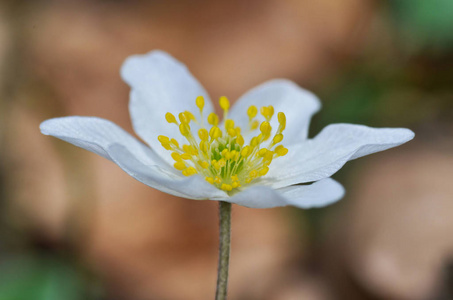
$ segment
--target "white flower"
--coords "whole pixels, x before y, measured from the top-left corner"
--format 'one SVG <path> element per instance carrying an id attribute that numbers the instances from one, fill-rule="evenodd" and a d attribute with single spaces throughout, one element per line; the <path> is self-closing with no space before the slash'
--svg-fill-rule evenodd
<path id="1" fill-rule="evenodd" d="M 220 104 L 224 111 L 224 121 L 219 124 L 206 91 L 190 73 L 185 66 L 164 52 L 154 51 L 147 54 L 128 57 L 121 70 L 122 77 L 131 87 L 129 108 L 135 132 L 149 145 L 144 144 L 111 122 L 100 118 L 75 116 L 52 119 L 42 123 L 40 127 L 43 134 L 51 135 L 98 154 L 114 162 L 134 178 L 149 186 L 170 194 L 191 199 L 204 200 L 219 200 L 257 208 L 266 208 L 289 205 L 305 208 L 325 206 L 342 198 L 345 190 L 339 183 L 329 177 L 339 170 L 347 161 L 400 145 L 412 139 L 414 135 L 411 130 L 399 128 L 370 128 L 362 125 L 336 124 L 327 126 L 313 140 L 307 137 L 310 119 L 320 108 L 320 103 L 316 96 L 287 80 L 271 80 L 253 89 L 241 97 L 233 107 L 229 108 L 229 101 L 221 96 Z"/>

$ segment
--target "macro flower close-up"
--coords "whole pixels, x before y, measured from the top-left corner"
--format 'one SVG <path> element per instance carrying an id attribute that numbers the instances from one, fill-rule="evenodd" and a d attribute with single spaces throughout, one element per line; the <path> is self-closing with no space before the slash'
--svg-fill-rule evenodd
<path id="1" fill-rule="evenodd" d="M 400 128 L 373 128 L 361 125 L 345 124 L 333 124 L 326 127 L 313 138 L 308 138 L 309 125 L 312 116 L 319 111 L 321 104 L 315 95 L 290 81 L 281 79 L 268 81 L 248 91 L 233 104 L 223 95 L 219 100 L 222 115 L 215 114 L 214 106 L 205 90 L 184 65 L 163 51 L 153 51 L 147 54 L 130 56 L 121 67 L 121 76 L 131 87 L 129 108 L 134 130 L 143 142 L 137 139 L 110 121 L 101 118 L 76 116 L 51 119 L 43 122 L 40 127 L 43 134 L 53 136 L 98 154 L 114 162 L 132 177 L 151 187 L 176 196 L 198 200 L 217 200 L 254 208 L 267 208 L 290 205 L 302 208 L 319 207 L 334 203 L 344 196 L 344 188 L 331 177 L 348 161 L 400 145 L 412 139 L 414 135 L 411 130 Z"/>
<path id="2" fill-rule="evenodd" d="M 453 1 L 448 0 L 348 1 L 296 1 L 290 0 L 236 1 L 2 0 L 0 10 L 0 300 L 353 300 L 402 300 L 453 299 L 453 184 L 453 75 L 453 30 Z"/>

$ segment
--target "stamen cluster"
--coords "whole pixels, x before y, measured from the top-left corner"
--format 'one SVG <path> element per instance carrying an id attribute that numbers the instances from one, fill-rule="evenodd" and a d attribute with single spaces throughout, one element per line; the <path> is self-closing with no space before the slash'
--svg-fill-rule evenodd
<path id="1" fill-rule="evenodd" d="M 188 143 L 180 145 L 176 139 L 160 135 L 158 139 L 166 150 L 172 151 L 171 155 L 175 162 L 173 166 L 185 176 L 191 176 L 195 174 L 200 174 L 204 176 L 206 181 L 227 192 L 235 190 L 257 178 L 266 175 L 269 170 L 269 166 L 274 158 L 286 155 L 289 150 L 280 144 L 283 139 L 283 132 L 286 126 L 286 116 L 282 111 L 277 114 L 279 126 L 274 136 L 271 138 L 272 129 L 270 122 L 274 114 L 274 106 L 261 107 L 260 112 L 265 120 L 260 123 L 256 118 L 258 113 L 257 107 L 253 105 L 248 108 L 247 113 L 249 120 L 249 132 L 260 131 L 257 135 L 252 137 L 248 145 L 244 145 L 244 139 L 241 133 L 241 128 L 235 125 L 234 121 L 227 118 L 230 105 L 229 100 L 225 97 L 220 97 L 219 103 L 224 113 L 224 130 L 219 128 L 219 116 L 211 112 L 207 117 L 208 128 L 205 127 L 203 118 L 204 98 L 200 95 L 196 100 L 196 104 L 199 109 L 201 118 L 200 123 L 190 111 L 181 112 L 178 116 L 179 122 L 174 115 L 168 112 L 165 116 L 166 121 L 171 124 L 175 124 Z M 200 128 L 197 133 L 198 139 L 191 131 L 190 124 L 193 120 Z"/>

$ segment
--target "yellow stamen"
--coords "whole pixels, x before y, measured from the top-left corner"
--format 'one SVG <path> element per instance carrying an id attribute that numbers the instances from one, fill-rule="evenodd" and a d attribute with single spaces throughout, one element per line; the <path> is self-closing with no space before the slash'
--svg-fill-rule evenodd
<path id="1" fill-rule="evenodd" d="M 191 176 L 198 173 L 196 169 L 194 167 L 190 167 L 188 168 L 184 170 L 183 170 L 182 174 L 185 176 Z"/>
<path id="2" fill-rule="evenodd" d="M 178 162 L 182 161 L 181 155 L 175 152 L 174 151 L 171 155 L 171 156 L 174 160 Z"/>
<path id="3" fill-rule="evenodd" d="M 271 119 L 274 113 L 274 110 L 273 106 L 269 105 L 271 106 L 263 107 L 261 109 L 261 113 L 266 119 L 268 121 Z"/>
<path id="4" fill-rule="evenodd" d="M 281 129 L 282 132 L 286 127 L 286 117 L 284 113 L 283 112 L 279 112 L 278 115 L 278 121 L 280 125 Z"/>
<path id="5" fill-rule="evenodd" d="M 238 145 L 242 147 L 244 143 L 244 137 L 243 139 L 242 135 L 238 135 L 237 140 L 236 138 L 236 143 L 237 141 Z"/>
<path id="6" fill-rule="evenodd" d="M 186 169 L 187 166 L 186 166 L 184 162 L 179 161 L 175 163 L 174 166 L 177 170 L 182 170 Z"/>
<path id="7" fill-rule="evenodd" d="M 198 153 L 197 148 L 196 150 L 193 146 L 189 145 L 185 145 L 187 144 L 183 145 L 183 148 L 184 152 L 192 155 L 198 155 Z"/>
<path id="8" fill-rule="evenodd" d="M 191 154 L 187 153 L 184 153 L 179 156 L 184 160 L 188 160 L 192 158 Z"/>
<path id="9" fill-rule="evenodd" d="M 280 144 L 283 140 L 283 132 L 286 126 L 286 115 L 282 112 L 278 113 L 278 128 L 271 138 L 272 129 L 271 120 L 274 115 L 274 107 L 270 105 L 259 109 L 253 105 L 247 108 L 246 113 L 249 119 L 249 130 L 245 131 L 244 136 L 252 131 L 258 130 L 247 145 L 239 127 L 235 127 L 235 121 L 226 118 L 231 105 L 226 97 L 220 97 L 219 102 L 220 106 L 224 112 L 224 129 L 219 128 L 219 117 L 214 113 L 210 113 L 207 118 L 208 125 L 206 128 L 203 122 L 202 112 L 205 104 L 203 96 L 198 96 L 195 101 L 196 105 L 200 111 L 201 120 L 197 120 L 194 114 L 189 111 L 184 111 L 178 114 L 178 119 L 171 113 L 166 113 L 165 118 L 168 123 L 173 123 L 177 125 L 181 134 L 187 141 L 181 148 L 177 140 L 163 135 L 158 136 L 159 141 L 165 149 L 169 150 L 174 161 L 173 166 L 185 176 L 191 176 L 199 174 L 209 183 L 230 194 L 236 192 L 244 186 L 250 184 L 258 178 L 268 174 L 273 159 L 284 156 L 288 153 L 288 149 Z M 192 133 L 190 124 L 193 120 L 198 129 L 196 134 Z M 256 118 L 259 111 L 265 120 L 260 122 Z M 270 143 L 263 143 L 270 139 Z"/>
<path id="10" fill-rule="evenodd" d="M 237 134 L 236 130 L 235 130 L 232 128 L 228 128 L 227 130 L 228 134 L 232 137 L 235 137 Z"/>
<path id="11" fill-rule="evenodd" d="M 170 143 L 177 147 L 179 147 L 179 144 L 177 140 L 173 138 L 172 138 L 170 142 L 172 142 Z"/>
<path id="12" fill-rule="evenodd" d="M 249 116 L 249 120 L 251 120 L 256 116 L 258 111 L 256 106 L 253 105 L 249 107 L 247 111 L 247 115 Z"/>
<path id="13" fill-rule="evenodd" d="M 198 96 L 196 99 L 196 105 L 200 110 L 201 113 L 202 111 L 205 103 L 204 102 L 204 97 L 202 96 Z"/>
<path id="14" fill-rule="evenodd" d="M 250 124 L 250 127 L 252 131 L 257 129 L 259 125 L 259 121 L 255 120 Z"/>
<path id="15" fill-rule="evenodd" d="M 200 150 L 205 153 L 207 153 L 209 149 L 209 145 L 207 141 L 201 141 L 199 145 Z"/>
<path id="16" fill-rule="evenodd" d="M 234 127 L 234 121 L 230 119 L 227 119 L 225 122 L 225 129 L 231 129 L 229 128 L 233 129 Z"/>
<path id="17" fill-rule="evenodd" d="M 284 156 L 288 153 L 288 149 L 281 145 L 280 145 L 275 148 L 275 152 L 276 152 L 278 156 Z"/>
<path id="18" fill-rule="evenodd" d="M 214 113 L 210 113 L 208 116 L 207 120 L 210 125 L 217 126 L 219 122 L 219 120 L 218 116 Z"/>
<path id="19" fill-rule="evenodd" d="M 199 163 L 202 168 L 207 169 L 209 167 L 209 163 L 206 161 L 200 161 Z"/>
<path id="20" fill-rule="evenodd" d="M 281 134 L 276 134 L 273 139 L 273 143 L 276 144 L 282 141 L 283 139 L 283 134 L 279 133 Z"/>
<path id="21" fill-rule="evenodd" d="M 162 146 L 167 150 L 172 150 L 172 148 L 170 144 L 171 143 L 162 143 Z"/>
<path id="22" fill-rule="evenodd" d="M 159 142 L 164 143 L 169 143 L 170 141 L 171 140 L 167 137 L 162 135 L 159 135 L 158 138 Z"/>
<path id="23" fill-rule="evenodd" d="M 222 132 L 218 127 L 214 126 L 213 126 L 210 131 L 209 134 L 210 135 L 212 139 L 216 139 L 222 136 Z"/>
<path id="24" fill-rule="evenodd" d="M 209 137 L 208 131 L 204 128 L 200 129 L 199 128 L 198 134 L 201 140 L 203 141 L 207 141 Z"/>
<path id="25" fill-rule="evenodd" d="M 227 111 L 229 110 L 230 104 L 229 99 L 228 101 L 227 97 L 223 96 L 222 97 L 221 96 L 219 100 L 220 108 L 221 106 L 222 110 Z"/>
<path id="26" fill-rule="evenodd" d="M 180 122 L 184 124 L 188 124 L 190 123 L 190 119 L 185 112 L 181 112 L 183 113 L 180 113 L 178 117 L 179 117 Z"/>
<path id="27" fill-rule="evenodd" d="M 259 175 L 262 176 L 263 176 L 267 174 L 269 170 L 269 168 L 270 167 L 267 166 L 263 167 L 261 170 L 260 168 Z"/>
<path id="28" fill-rule="evenodd" d="M 262 122 L 260 126 L 260 130 L 263 135 L 269 135 L 272 129 L 271 124 L 270 126 L 269 122 L 265 121 L 263 122 Z"/>
<path id="29" fill-rule="evenodd" d="M 184 136 L 186 137 L 187 136 L 190 134 L 190 126 L 186 123 L 181 123 L 179 126 L 180 133 Z"/>
<path id="30" fill-rule="evenodd" d="M 250 155 L 251 153 L 251 147 L 249 146 L 247 146 L 243 148 L 241 152 L 241 156 L 246 157 Z"/>
<path id="31" fill-rule="evenodd" d="M 232 190 L 232 186 L 228 184 L 222 184 L 221 187 L 222 190 L 226 191 L 230 191 Z"/>
<path id="32" fill-rule="evenodd" d="M 190 112 L 189 111 L 185 111 L 184 113 L 187 119 L 190 121 L 193 120 L 191 121 L 196 121 L 196 119 L 194 115 Z"/>
<path id="33" fill-rule="evenodd" d="M 168 112 L 167 112 L 165 116 L 166 121 L 169 123 L 173 123 L 177 124 L 177 123 L 176 119 L 174 115 Z"/>

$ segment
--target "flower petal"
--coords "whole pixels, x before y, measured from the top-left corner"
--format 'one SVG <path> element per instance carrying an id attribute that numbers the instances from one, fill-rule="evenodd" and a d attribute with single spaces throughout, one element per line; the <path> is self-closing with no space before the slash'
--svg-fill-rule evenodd
<path id="1" fill-rule="evenodd" d="M 73 116 L 47 120 L 41 123 L 40 129 L 43 134 L 53 136 L 102 156 L 112 161 L 107 148 L 113 144 L 121 144 L 128 148 L 132 154 L 145 163 L 151 165 L 157 164 L 166 165 L 150 148 L 146 146 L 121 128 L 115 124 L 107 120 L 95 117 L 85 117 Z M 172 169 L 168 164 L 167 169 Z"/>
<path id="2" fill-rule="evenodd" d="M 202 96 L 206 99 L 203 113 L 204 117 L 214 110 L 208 95 L 204 89 L 184 65 L 163 51 L 153 51 L 144 55 L 135 55 L 128 58 L 124 63 L 121 70 L 122 77 L 131 87 L 130 102 L 129 107 L 134 130 L 140 137 L 168 162 L 172 163 L 171 153 L 163 148 L 157 140 L 158 135 L 164 135 L 186 143 L 175 124 L 167 124 L 165 114 L 170 111 L 177 119 L 178 114 L 188 109 L 200 121 L 199 109 L 194 102 L 198 96 Z M 196 127 L 191 132 L 196 132 L 197 126 L 192 122 L 190 127 Z"/>
<path id="3" fill-rule="evenodd" d="M 143 183 L 149 186 L 169 194 L 181 197 L 198 200 L 216 199 L 228 197 L 226 193 L 218 189 L 204 180 L 205 179 L 198 175 L 188 177 L 178 176 L 166 172 L 156 165 L 152 166 L 147 165 L 138 160 L 127 148 L 122 145 L 117 144 L 109 147 L 109 153 L 113 160 L 118 165 L 131 176 Z"/>
<path id="4" fill-rule="evenodd" d="M 259 109 L 263 106 L 273 105 L 275 114 L 270 123 L 275 133 L 278 127 L 277 113 L 282 112 L 286 114 L 287 125 L 284 134 L 284 141 L 285 145 L 294 141 L 300 141 L 306 139 L 308 134 L 309 125 L 312 115 L 316 113 L 321 107 L 321 103 L 315 95 L 308 91 L 303 89 L 289 80 L 278 79 L 266 82 L 254 88 L 242 96 L 232 108 L 230 114 L 231 117 L 244 131 L 249 129 L 249 120 L 246 112 L 249 106 L 254 105 Z"/>
<path id="5" fill-rule="evenodd" d="M 267 181 L 273 188 L 278 188 L 295 184 L 315 181 L 329 177 L 339 170 L 346 162 L 363 156 L 398 146 L 412 139 L 415 135 L 411 130 L 402 128 L 373 128 L 361 125 L 345 124 L 333 124 L 324 128 L 314 139 L 289 147 L 289 151 L 287 155 L 273 161 L 269 173 L 262 179 Z"/>
<path id="6" fill-rule="evenodd" d="M 173 195 L 183 197 L 194 199 L 212 199 L 215 197 L 228 197 L 225 193 L 206 182 L 202 177 L 198 176 L 184 177 L 172 167 L 167 164 L 148 147 L 140 142 L 125 131 L 110 121 L 93 117 L 67 117 L 48 120 L 42 123 L 40 127 L 43 134 L 51 135 L 100 155 L 114 162 L 130 175 L 136 179 L 152 187 Z"/>
<path id="7" fill-rule="evenodd" d="M 341 184 L 330 178 L 327 178 L 309 185 L 297 185 L 275 190 L 266 186 L 254 186 L 250 187 L 230 198 L 223 201 L 226 201 L 240 205 L 253 208 L 269 208 L 289 205 L 301 208 L 309 208 L 326 206 L 340 200 L 344 195 L 344 189 Z"/>

